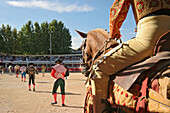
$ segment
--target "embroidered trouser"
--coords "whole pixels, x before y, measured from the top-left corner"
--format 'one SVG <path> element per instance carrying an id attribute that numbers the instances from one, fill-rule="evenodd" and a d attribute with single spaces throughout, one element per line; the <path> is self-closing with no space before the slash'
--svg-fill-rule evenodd
<path id="1" fill-rule="evenodd" d="M 59 78 L 59 79 L 55 81 L 53 88 L 53 90 L 52 94 L 55 94 L 59 86 L 60 86 L 61 91 L 61 95 L 65 95 L 65 81 L 63 79 Z"/>
<path id="2" fill-rule="evenodd" d="M 29 75 L 29 85 L 31 85 L 31 80 L 32 82 L 32 84 L 35 85 L 35 75 Z"/>
<path id="3" fill-rule="evenodd" d="M 163 15 L 159 15 L 157 16 L 152 16 L 146 17 L 142 19 L 138 22 L 137 29 L 137 33 L 136 37 L 128 41 L 122 46 L 118 46 L 118 48 L 116 52 L 113 50 L 107 53 L 103 56 L 104 60 L 94 66 L 94 70 L 95 72 L 94 76 L 94 80 L 92 80 L 92 87 L 93 91 L 92 92 L 95 98 L 94 101 L 94 105 L 97 109 L 96 108 L 95 113 L 101 113 L 104 108 L 105 108 L 105 104 L 101 104 L 101 99 L 105 99 L 107 98 L 108 86 L 109 75 L 111 75 L 115 73 L 128 66 L 140 61 L 149 56 L 152 55 L 155 46 L 158 39 L 165 33 L 170 30 L 170 24 L 169 19 L 170 21 L 170 16 Z"/>

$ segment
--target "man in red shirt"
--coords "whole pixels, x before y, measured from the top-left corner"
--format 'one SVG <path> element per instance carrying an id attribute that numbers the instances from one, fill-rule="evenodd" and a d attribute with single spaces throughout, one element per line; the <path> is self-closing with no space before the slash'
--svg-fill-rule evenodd
<path id="1" fill-rule="evenodd" d="M 53 68 L 51 72 L 52 77 L 56 78 L 55 79 L 55 80 L 52 93 L 54 98 L 54 102 L 51 103 L 52 105 L 57 104 L 57 93 L 56 92 L 59 86 L 60 86 L 62 98 L 62 106 L 65 106 L 64 102 L 65 98 L 65 83 L 64 76 L 67 69 L 62 65 L 60 64 L 62 64 L 62 60 L 58 59 L 60 60 L 58 60 L 54 63 L 58 63 L 54 66 L 53 67 Z"/>

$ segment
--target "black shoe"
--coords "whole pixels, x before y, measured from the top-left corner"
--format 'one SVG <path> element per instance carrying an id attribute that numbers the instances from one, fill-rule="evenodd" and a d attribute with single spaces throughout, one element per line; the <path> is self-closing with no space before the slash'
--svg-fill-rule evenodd
<path id="1" fill-rule="evenodd" d="M 28 90 L 31 91 L 31 89 Z"/>
<path id="2" fill-rule="evenodd" d="M 35 92 L 35 88 L 33 88 L 34 93 Z"/>
<path id="3" fill-rule="evenodd" d="M 64 104 L 62 104 L 62 106 L 67 106 Z"/>
<path id="4" fill-rule="evenodd" d="M 52 102 L 51 105 L 57 104 L 57 100 L 56 102 Z"/>

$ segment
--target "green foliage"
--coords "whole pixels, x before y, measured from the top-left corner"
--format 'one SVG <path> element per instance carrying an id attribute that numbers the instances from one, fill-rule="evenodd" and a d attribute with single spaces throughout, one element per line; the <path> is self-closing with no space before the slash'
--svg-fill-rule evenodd
<path id="1" fill-rule="evenodd" d="M 18 32 L 16 28 L 11 29 L 11 26 L 7 25 L 5 27 L 2 23 L 2 27 L 0 29 L 0 52 L 2 52 L 8 54 L 25 54 L 39 55 L 50 54 L 50 50 L 49 52 L 50 46 L 50 37 L 51 35 L 52 54 L 63 54 L 70 53 L 71 51 L 71 36 L 69 30 L 69 28 L 68 30 L 60 20 L 58 23 L 58 21 L 54 19 L 51 23 L 45 22 L 44 22 L 39 25 L 39 23 L 38 22 L 32 23 L 30 19 Z"/>

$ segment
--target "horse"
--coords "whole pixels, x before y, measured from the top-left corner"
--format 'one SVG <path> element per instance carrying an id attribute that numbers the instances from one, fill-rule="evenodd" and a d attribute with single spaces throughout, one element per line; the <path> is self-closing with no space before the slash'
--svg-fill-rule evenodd
<path id="1" fill-rule="evenodd" d="M 99 58 L 101 57 L 98 57 L 107 52 L 118 45 L 120 44 L 115 40 L 108 37 L 110 37 L 107 31 L 106 31 L 102 29 L 98 28 L 99 29 L 96 29 L 92 31 L 88 32 L 88 34 L 86 34 L 82 32 L 76 30 L 76 32 L 85 40 L 82 43 L 80 47 L 82 51 L 83 55 L 83 62 L 84 66 L 83 71 L 82 71 L 85 76 L 87 77 L 89 74 L 92 68 L 93 67 L 91 67 L 94 62 Z"/>
<path id="2" fill-rule="evenodd" d="M 169 89 L 170 85 L 167 81 L 169 80 L 170 70 L 170 65 L 169 58 L 161 61 L 160 57 L 163 58 L 166 56 L 170 56 L 170 50 L 169 45 L 168 47 L 170 40 L 166 37 L 170 37 L 170 32 L 168 32 L 161 37 L 160 37 L 158 41 L 154 50 L 153 57 L 152 57 L 128 67 L 115 74 L 111 76 L 109 84 L 108 92 L 109 92 L 107 100 L 108 105 L 108 109 L 107 109 L 102 112 L 124 112 L 135 112 L 137 107 L 139 110 L 141 102 L 145 106 L 146 103 L 148 103 L 148 107 L 150 112 L 168 112 L 170 109 L 170 103 L 169 99 L 170 99 Z M 83 57 L 83 61 L 84 65 L 83 73 L 87 78 L 93 70 L 92 67 L 95 62 L 99 59 L 106 53 L 112 49 L 116 48 L 119 44 L 116 40 L 111 40 L 109 34 L 104 30 L 100 29 L 96 29 L 87 33 L 87 34 L 76 30 L 79 35 L 84 39 L 80 48 L 81 48 Z M 93 111 L 93 107 L 98 107 L 93 105 L 92 87 L 89 85 L 87 88 L 87 92 L 85 100 L 84 111 L 84 113 L 92 113 Z M 131 98 L 127 101 L 133 101 L 131 102 L 135 104 L 133 106 L 121 105 L 117 101 L 116 103 L 117 99 L 116 95 L 120 95 L 124 93 L 124 94 Z M 148 92 L 145 96 L 140 91 L 144 89 L 143 87 L 147 87 L 149 88 L 145 88 L 146 91 L 144 93 Z M 143 107 L 143 111 L 147 111 L 147 107 Z M 158 87 L 158 85 L 154 85 L 159 82 L 159 88 L 155 88 L 153 87 Z M 160 88 L 163 92 L 156 91 Z M 121 94 L 116 93 L 121 89 Z M 162 109 L 157 106 L 163 106 Z M 164 57 L 164 51 L 166 51 L 165 54 L 166 54 Z M 153 97 L 153 95 L 156 95 L 157 97 Z M 149 81 L 147 84 L 144 82 Z M 158 70 L 157 68 L 158 66 L 159 68 Z M 122 81 L 124 81 L 123 85 Z M 167 88 L 162 88 L 165 87 Z M 156 71 L 155 70 L 156 67 Z"/>

